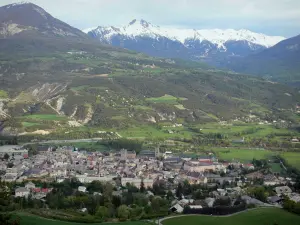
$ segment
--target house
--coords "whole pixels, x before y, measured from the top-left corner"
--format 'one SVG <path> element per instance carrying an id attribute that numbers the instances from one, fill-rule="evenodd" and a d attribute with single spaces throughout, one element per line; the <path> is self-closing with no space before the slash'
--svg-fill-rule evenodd
<path id="1" fill-rule="evenodd" d="M 252 179 L 250 180 L 257 179 L 261 179 L 265 176 L 260 172 L 258 170 L 257 172 L 253 172 L 248 174 L 247 173 L 245 177 L 248 179 Z"/>
<path id="2" fill-rule="evenodd" d="M 200 205 L 190 205 L 188 206 L 192 209 L 201 209 L 204 208 Z"/>
<path id="3" fill-rule="evenodd" d="M 154 196 L 154 193 L 148 190 L 146 195 L 148 196 L 146 197 Z"/>
<path id="4" fill-rule="evenodd" d="M 155 159 L 156 157 L 156 152 L 154 151 L 147 150 L 143 150 L 139 153 L 138 158 L 144 159 L 148 159 L 146 158 L 151 159 Z"/>
<path id="5" fill-rule="evenodd" d="M 94 192 L 93 195 L 96 196 L 102 196 L 102 193 L 98 192 Z"/>
<path id="6" fill-rule="evenodd" d="M 280 184 L 280 181 L 273 175 L 266 175 L 264 178 L 264 185 L 268 186 L 272 186 Z"/>
<path id="7" fill-rule="evenodd" d="M 127 149 L 123 149 L 120 151 L 121 155 L 121 160 L 134 159 L 136 158 L 136 152 L 134 151 L 128 151 Z"/>
<path id="8" fill-rule="evenodd" d="M 176 204 L 172 206 L 169 210 L 173 212 L 180 213 L 182 213 L 184 209 L 180 204 L 176 203 Z"/>
<path id="9" fill-rule="evenodd" d="M 277 204 L 281 202 L 282 200 L 282 198 L 277 196 L 270 196 L 272 197 L 268 197 L 267 199 L 270 204 Z"/>
<path id="10" fill-rule="evenodd" d="M 112 193 L 112 196 L 117 196 L 121 197 L 123 193 L 123 191 L 121 190 L 117 191 L 113 191 Z"/>
<path id="11" fill-rule="evenodd" d="M 243 200 L 248 204 L 253 204 L 257 206 L 268 206 L 268 204 L 264 204 L 266 203 L 260 201 L 260 200 L 253 198 L 252 198 L 249 196 L 245 195 L 240 198 Z"/>
<path id="12" fill-rule="evenodd" d="M 0 146 L 0 158 L 3 158 L 5 154 L 7 154 L 11 157 L 16 156 L 22 156 L 24 158 L 28 158 L 28 151 L 27 149 L 23 149 L 22 146 L 10 145 L 3 145 L 5 146 Z"/>
<path id="13" fill-rule="evenodd" d="M 25 184 L 25 189 L 26 187 L 29 191 L 30 190 L 32 189 L 35 188 L 35 184 L 31 182 L 27 182 L 29 183 Z"/>
<path id="14" fill-rule="evenodd" d="M 255 168 L 253 164 L 244 164 L 243 167 L 249 170 L 254 170 Z"/>
<path id="15" fill-rule="evenodd" d="M 181 199 L 179 202 L 178 200 L 178 204 L 179 204 L 183 207 L 189 204 L 195 203 L 194 202 L 194 200 L 192 199 L 186 199 L 185 198 Z"/>
<path id="16" fill-rule="evenodd" d="M 280 186 L 282 187 L 278 187 L 274 188 L 274 189 L 278 196 L 285 195 L 287 195 L 293 192 L 292 191 L 288 186 Z"/>
<path id="17" fill-rule="evenodd" d="M 297 203 L 300 202 L 300 194 L 296 193 L 291 193 L 289 195 L 288 193 L 288 197 L 291 198 L 289 199 Z"/>
<path id="18" fill-rule="evenodd" d="M 206 163 L 211 163 L 212 161 L 211 157 L 209 156 L 199 156 L 198 159 L 199 162 Z"/>
<path id="19" fill-rule="evenodd" d="M 232 140 L 232 143 L 237 144 L 241 144 L 245 142 L 244 136 L 242 139 L 240 139 Z"/>
<path id="20" fill-rule="evenodd" d="M 190 184 L 206 184 L 208 181 L 207 177 L 203 176 L 203 174 L 198 172 L 188 172 L 187 175 L 187 179 Z"/>
<path id="21" fill-rule="evenodd" d="M 121 178 L 121 182 L 122 186 L 126 186 L 127 183 L 131 184 L 137 187 L 138 188 L 140 188 L 141 183 L 143 180 L 144 186 L 146 188 L 150 187 L 150 189 L 153 185 L 154 180 L 152 179 L 148 179 L 132 178 Z"/>
<path id="22" fill-rule="evenodd" d="M 218 194 L 221 196 L 225 196 L 227 193 L 227 191 L 223 189 L 217 189 Z"/>
<path id="23" fill-rule="evenodd" d="M 79 186 L 78 189 L 79 192 L 86 192 L 86 187 L 84 186 Z"/>
<path id="24" fill-rule="evenodd" d="M 20 187 L 16 189 L 15 192 L 15 197 L 28 197 L 30 193 L 30 192 L 27 188 L 23 187 Z"/>
<path id="25" fill-rule="evenodd" d="M 208 206 L 209 207 L 213 207 L 215 200 L 215 198 L 207 198 L 206 197 L 205 202 Z"/>
<path id="26" fill-rule="evenodd" d="M 47 194 L 51 192 L 52 190 L 52 188 L 35 188 L 31 189 L 33 193 L 42 193 Z"/>
<path id="27" fill-rule="evenodd" d="M 88 211 L 87 208 L 84 208 L 80 209 L 80 212 L 84 213 Z"/>
<path id="28" fill-rule="evenodd" d="M 185 162 L 184 165 L 183 169 L 186 171 L 193 172 L 203 172 L 211 170 L 213 171 L 216 170 L 216 165 L 211 162 L 210 163 L 204 162 L 195 161 L 191 160 L 192 161 Z"/>

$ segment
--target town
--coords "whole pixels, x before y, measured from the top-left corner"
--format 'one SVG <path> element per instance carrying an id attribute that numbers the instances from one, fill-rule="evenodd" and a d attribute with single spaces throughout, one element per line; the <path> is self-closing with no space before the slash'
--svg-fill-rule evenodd
<path id="1" fill-rule="evenodd" d="M 18 199 L 22 198 L 33 201 L 40 207 L 47 208 L 62 208 L 67 207 L 62 203 L 54 202 L 51 196 L 61 192 L 65 193 L 66 184 L 71 184 L 72 188 L 64 198 L 68 200 L 85 196 L 94 197 L 107 195 L 107 189 L 110 189 L 109 196 L 119 199 L 119 203 L 115 205 L 115 210 L 122 206 L 132 209 L 133 202 L 142 208 L 144 203 L 152 209 L 143 209 L 131 219 L 165 216 L 171 213 L 210 213 L 224 214 L 242 210 L 248 207 L 271 207 L 285 208 L 288 203 L 300 204 L 299 184 L 294 178 L 279 176 L 264 168 L 267 162 L 263 160 L 255 160 L 251 163 L 244 164 L 239 162 L 219 161 L 212 152 L 207 152 L 194 158 L 183 154 L 174 154 L 170 151 L 160 152 L 159 148 L 152 150 L 142 150 L 137 153 L 132 150 L 123 149 L 107 152 L 91 152 L 84 150 L 79 150 L 72 146 L 63 146 L 57 147 L 49 145 L 38 145 L 37 151 L 33 154 L 23 146 L 6 145 L 0 147 L 0 166 L 1 180 L 10 185 L 16 202 L 20 203 L 20 208 L 26 207 Z M 95 215 L 100 208 L 98 203 L 94 208 L 89 205 L 88 198 L 71 207 L 78 212 Z M 114 216 L 111 214 L 98 212 L 103 222 Z M 120 219 L 129 219 L 130 215 L 125 213 Z M 106 213 L 108 207 L 103 204 Z M 223 207 L 231 208 L 227 212 Z M 216 212 L 216 207 L 220 207 Z M 154 202 L 159 199 L 158 203 Z"/>

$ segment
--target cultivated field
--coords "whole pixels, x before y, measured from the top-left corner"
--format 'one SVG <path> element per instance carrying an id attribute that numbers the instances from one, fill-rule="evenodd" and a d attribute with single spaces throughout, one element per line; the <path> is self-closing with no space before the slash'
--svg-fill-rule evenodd
<path id="1" fill-rule="evenodd" d="M 57 115 L 55 114 L 35 114 L 31 115 L 24 116 L 24 118 L 26 118 L 36 120 L 40 120 L 53 121 L 57 121 L 66 120 L 66 117 Z"/>
<path id="2" fill-rule="evenodd" d="M 280 155 L 285 159 L 287 164 L 292 165 L 290 166 L 297 168 L 295 169 L 300 169 L 300 152 L 285 152 Z"/>
<path id="3" fill-rule="evenodd" d="M 267 159 L 271 157 L 273 155 L 275 155 L 275 153 L 267 150 L 255 149 L 247 149 L 237 148 L 233 148 L 227 147 L 229 148 L 212 148 L 212 151 L 215 152 L 218 158 L 219 159 L 226 160 L 230 161 L 235 160 L 242 162 L 251 162 L 254 158 L 257 159 Z"/>

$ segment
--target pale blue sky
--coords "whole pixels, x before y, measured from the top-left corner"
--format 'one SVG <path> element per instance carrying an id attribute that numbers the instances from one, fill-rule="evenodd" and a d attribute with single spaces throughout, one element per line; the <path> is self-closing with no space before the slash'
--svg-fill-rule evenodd
<path id="1" fill-rule="evenodd" d="M 212 28 L 220 28 L 247 29 L 272 35 L 280 35 L 288 37 L 294 36 L 300 34 L 300 0 L 32 0 L 31 2 L 40 6 L 57 18 L 74 26 L 81 29 L 103 25 L 113 25 L 118 26 L 127 24 L 133 19 L 144 19 L 156 25 L 178 27 L 201 29 Z M 0 5 L 4 5 L 17 2 L 13 0 L 0 0 Z"/>

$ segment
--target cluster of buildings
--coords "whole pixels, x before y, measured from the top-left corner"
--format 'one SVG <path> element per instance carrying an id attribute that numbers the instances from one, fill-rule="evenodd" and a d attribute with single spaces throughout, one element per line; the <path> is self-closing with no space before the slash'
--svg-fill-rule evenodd
<path id="1" fill-rule="evenodd" d="M 300 194 L 291 192 L 286 185 L 292 183 L 291 179 L 276 176 L 272 174 L 264 174 L 259 171 L 250 172 L 255 169 L 252 164 L 230 163 L 221 162 L 212 154 L 207 154 L 193 158 L 188 155 L 182 155 L 174 154 L 170 151 L 161 153 L 158 148 L 154 150 L 143 150 L 138 153 L 124 149 L 119 151 L 99 152 L 78 151 L 72 146 L 67 146 L 55 148 L 45 145 L 38 146 L 37 155 L 28 156 L 28 151 L 20 146 L 4 146 L 0 147 L 0 158 L 4 159 L 5 154 L 8 159 L 0 161 L 1 179 L 7 182 L 24 182 L 27 184 L 23 187 L 18 187 L 15 191 L 15 197 L 25 197 L 30 194 L 37 198 L 42 198 L 52 190 L 39 187 L 35 187 L 31 181 L 37 180 L 45 182 L 62 182 L 66 179 L 73 178 L 77 178 L 83 185 L 94 181 L 106 182 L 110 182 L 114 185 L 126 187 L 129 183 L 140 189 L 142 182 L 145 188 L 161 183 L 162 182 L 175 193 L 175 189 L 178 184 L 185 181 L 191 184 L 202 184 L 212 188 L 217 187 L 210 195 L 207 199 L 207 205 L 213 204 L 213 200 L 225 196 L 240 196 L 245 194 L 245 187 L 253 185 L 253 181 L 257 179 L 262 179 L 265 186 L 283 186 L 287 188 L 273 190 L 278 194 L 270 197 L 268 200 L 270 204 L 278 204 L 282 199 L 283 195 L 289 196 L 293 201 L 300 202 Z M 179 211 L 187 204 L 191 204 L 184 201 L 174 203 L 173 211 Z M 259 204 L 259 201 L 246 196 L 245 200 Z M 245 175 L 240 175 L 245 169 L 249 172 Z M 84 185 L 79 191 L 85 192 Z M 200 207 L 196 203 L 191 206 Z"/>

